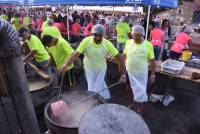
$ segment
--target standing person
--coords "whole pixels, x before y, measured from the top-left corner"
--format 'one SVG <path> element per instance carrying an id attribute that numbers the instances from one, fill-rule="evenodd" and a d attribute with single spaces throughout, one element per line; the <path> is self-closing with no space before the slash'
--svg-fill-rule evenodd
<path id="1" fill-rule="evenodd" d="M 45 35 L 50 35 L 56 38 L 62 37 L 62 36 L 58 28 L 53 26 L 54 22 L 52 19 L 48 19 L 47 23 L 48 25 L 48 26 L 44 28 L 41 34 L 41 38 Z"/>
<path id="2" fill-rule="evenodd" d="M 106 31 L 106 35 L 108 35 L 108 32 L 109 26 L 106 22 L 105 19 L 101 19 L 100 24 L 101 24 L 105 27 Z"/>
<path id="3" fill-rule="evenodd" d="M 130 27 L 129 27 L 128 23 L 125 22 L 125 18 L 126 17 L 122 16 L 119 23 L 117 25 L 115 29 L 116 29 L 117 37 L 117 49 L 118 49 L 120 53 L 122 53 L 124 49 L 126 41 L 129 39 L 131 31 Z"/>
<path id="4" fill-rule="evenodd" d="M 84 13 L 81 13 L 80 16 L 80 23 L 83 28 L 84 25 L 83 24 L 85 20 L 85 16 Z"/>
<path id="5" fill-rule="evenodd" d="M 93 36 L 87 37 L 83 39 L 76 51 L 71 55 L 69 59 L 61 69 L 61 73 L 64 74 L 66 67 L 72 63 L 78 58 L 80 54 L 84 54 L 84 61 L 83 59 L 85 73 L 89 91 L 97 92 L 99 91 L 107 88 L 107 86 L 104 80 L 107 68 L 107 65 L 105 57 L 109 54 L 110 54 L 117 58 L 120 62 L 122 75 L 120 81 L 121 82 L 125 82 L 126 78 L 125 68 L 123 62 L 123 58 L 116 48 L 115 48 L 111 42 L 104 38 L 103 37 L 105 33 L 105 29 L 103 25 L 99 24 L 97 24 L 92 28 L 92 32 Z M 99 94 L 101 95 L 106 99 L 110 99 L 110 94 L 108 90 L 103 91 Z"/>
<path id="6" fill-rule="evenodd" d="M 21 28 L 19 31 L 20 38 L 21 36 L 23 40 L 26 41 L 27 44 L 30 51 L 23 59 L 25 61 L 29 58 L 34 58 L 34 60 L 36 64 L 36 66 L 40 69 L 45 70 L 43 71 L 47 71 L 48 74 L 51 74 L 51 72 L 50 68 L 45 67 L 48 65 L 50 57 L 43 45 L 37 36 L 30 34 L 26 28 Z"/>
<path id="7" fill-rule="evenodd" d="M 74 51 L 72 47 L 70 45 L 64 38 L 60 37 L 61 38 L 56 38 L 50 35 L 44 35 L 42 38 L 42 42 L 47 48 L 48 46 L 48 53 L 49 53 L 51 57 L 51 61 L 48 66 L 53 65 L 54 62 L 56 66 L 57 71 L 58 70 L 60 70 L 62 66 L 66 63 L 69 58 Z M 66 90 L 71 86 L 74 84 L 74 79 L 72 75 L 73 71 L 73 63 L 72 63 L 66 66 L 66 72 L 63 76 L 63 77 L 60 75 L 58 75 L 58 82 L 60 86 L 62 81 L 63 81 L 62 88 Z"/>
<path id="8" fill-rule="evenodd" d="M 152 31 L 151 29 L 150 35 L 150 39 L 154 49 L 155 59 L 158 60 L 160 59 L 161 50 L 163 46 L 164 38 L 164 33 L 160 28 L 160 26 L 158 22 L 155 22 L 154 28 L 155 27 Z"/>
<path id="9" fill-rule="evenodd" d="M 171 30 L 170 21 L 166 19 L 164 19 L 162 23 L 161 28 L 164 33 L 164 38 L 163 51 L 161 53 L 163 61 L 164 60 L 166 60 L 168 58 L 167 53 L 168 47 L 169 39 L 171 35 Z"/>
<path id="10" fill-rule="evenodd" d="M 60 18 L 55 19 L 54 24 L 53 22 L 53 26 L 57 28 L 60 32 L 62 35 L 67 34 L 67 30 L 64 25 L 65 24 L 61 23 L 62 19 L 61 15 Z"/>
<path id="11" fill-rule="evenodd" d="M 193 31 L 191 27 L 187 27 L 183 30 L 185 31 L 180 33 L 176 36 L 176 39 L 170 50 L 170 55 L 168 56 L 172 59 L 178 60 L 180 57 L 184 49 L 187 44 L 188 44 L 190 48 L 191 45 L 200 45 L 200 44 L 195 42 L 190 38 L 189 34 Z"/>
<path id="12" fill-rule="evenodd" d="M 148 101 L 147 89 L 148 73 L 148 62 L 150 62 L 151 68 L 150 84 L 152 84 L 155 80 L 155 70 L 156 66 L 154 57 L 154 53 L 152 44 L 146 40 L 144 40 L 145 32 L 143 27 L 139 25 L 137 25 L 133 27 L 132 31 L 132 35 L 133 39 L 127 40 L 124 52 L 126 58 L 126 62 L 125 63 L 131 88 L 134 96 L 134 102 L 133 104 L 137 112 L 142 112 L 142 105 L 143 103 Z"/>
<path id="13" fill-rule="evenodd" d="M 80 38 L 81 27 L 80 22 L 80 18 L 76 18 L 75 21 L 76 22 L 72 24 L 72 29 L 71 36 L 72 34 L 71 43 L 79 42 Z"/>
<path id="14" fill-rule="evenodd" d="M 84 30 L 84 34 L 83 32 L 84 36 L 88 37 L 86 36 L 91 36 L 92 32 L 91 34 L 91 31 L 93 27 L 96 23 L 96 18 L 90 19 L 92 18 L 88 18 L 88 23 L 85 29 Z"/>

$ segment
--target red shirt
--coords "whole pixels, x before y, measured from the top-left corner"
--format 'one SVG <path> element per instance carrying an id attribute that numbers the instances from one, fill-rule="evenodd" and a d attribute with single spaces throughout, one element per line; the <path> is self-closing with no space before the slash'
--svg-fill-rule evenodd
<path id="1" fill-rule="evenodd" d="M 63 35 L 67 35 L 67 30 L 64 25 L 63 23 L 58 23 L 56 22 L 52 25 L 57 28 L 58 28 L 61 34 Z"/>
<path id="2" fill-rule="evenodd" d="M 153 28 L 155 29 L 151 30 L 151 39 L 152 37 L 151 42 L 153 46 L 158 46 L 162 47 L 163 41 L 162 43 L 163 36 L 164 38 L 164 33 L 161 29 L 157 28 Z"/>
<path id="3" fill-rule="evenodd" d="M 62 30 L 61 25 L 61 24 L 56 22 L 52 25 L 57 28 L 58 28 L 61 33 L 61 28 Z"/>
<path id="4" fill-rule="evenodd" d="M 90 22 L 86 27 L 83 34 L 86 36 L 90 36 L 91 35 L 91 31 L 93 27 L 94 26 L 92 22 Z"/>
<path id="5" fill-rule="evenodd" d="M 79 36 L 80 35 L 81 25 L 78 23 L 74 23 L 72 26 L 72 34 L 74 35 L 78 35 Z"/>
<path id="6" fill-rule="evenodd" d="M 190 39 L 190 38 L 186 33 L 182 32 L 183 33 L 179 33 L 176 37 L 176 39 L 171 49 L 173 51 L 178 53 L 182 53 L 183 50 Z"/>

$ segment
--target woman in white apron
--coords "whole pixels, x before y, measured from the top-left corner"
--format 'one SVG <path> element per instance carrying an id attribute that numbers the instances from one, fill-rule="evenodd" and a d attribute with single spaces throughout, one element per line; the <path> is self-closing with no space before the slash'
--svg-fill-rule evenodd
<path id="1" fill-rule="evenodd" d="M 137 112 L 141 113 L 142 103 L 148 101 L 148 97 L 146 89 L 147 89 L 148 75 L 148 66 L 149 60 L 151 65 L 151 70 L 150 83 L 152 84 L 155 80 L 155 67 L 156 67 L 155 63 L 153 47 L 151 43 L 145 40 L 144 39 L 145 32 L 143 27 L 139 25 L 137 25 L 133 27 L 132 32 L 133 39 L 127 41 L 125 47 L 124 53 L 126 56 L 126 69 L 128 74 L 130 85 L 131 88 L 134 96 L 134 108 L 135 108 Z"/>
<path id="2" fill-rule="evenodd" d="M 120 82 L 126 82 L 125 67 L 123 63 L 123 59 L 121 55 L 111 42 L 104 38 L 103 37 L 106 31 L 103 25 L 98 24 L 93 27 L 92 32 L 93 36 L 88 37 L 84 38 L 77 49 L 75 53 L 73 53 L 67 62 L 63 67 L 61 70 L 61 73 L 64 74 L 67 65 L 71 64 L 73 61 L 77 59 L 80 54 L 84 54 L 84 61 L 83 59 L 85 74 L 88 85 L 88 91 L 90 91 L 97 92 L 106 88 L 107 88 L 107 86 L 104 80 L 106 71 L 107 69 L 107 65 L 105 57 L 109 54 L 116 57 L 119 61 L 122 64 L 120 64 L 123 69 L 123 74 L 121 78 L 120 77 Z M 106 99 L 110 99 L 110 94 L 108 90 L 103 91 L 99 94 L 104 97 Z"/>

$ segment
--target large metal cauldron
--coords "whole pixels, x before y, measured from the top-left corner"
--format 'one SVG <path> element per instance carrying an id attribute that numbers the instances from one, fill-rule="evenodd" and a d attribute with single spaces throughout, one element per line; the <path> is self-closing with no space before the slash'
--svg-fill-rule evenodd
<path id="1" fill-rule="evenodd" d="M 42 105 L 46 103 L 51 99 L 51 95 L 53 87 L 53 83 L 51 79 L 47 80 L 41 79 L 43 78 L 35 77 L 28 77 L 29 90 L 31 93 L 32 100 L 34 104 L 34 106 L 37 106 L 35 107 Z"/>
<path id="2" fill-rule="evenodd" d="M 41 133 L 47 131 L 46 122 L 45 124 L 44 115 L 44 111 L 43 113 L 46 104 L 50 101 L 52 97 L 53 87 L 53 83 L 52 79 L 46 80 L 43 79 L 37 76 L 33 77 L 28 77 L 29 90 L 31 94 L 32 102 L 33 100 L 34 107 L 38 121 Z"/>
<path id="3" fill-rule="evenodd" d="M 85 98 L 90 95 L 94 93 L 93 92 L 87 91 L 70 91 L 72 92 L 67 92 L 64 94 L 62 94 L 61 99 L 69 105 L 70 112 L 65 113 L 68 114 L 70 113 L 70 119 L 69 123 L 64 123 L 66 125 L 63 125 L 63 124 L 63 120 L 61 124 L 60 120 L 57 120 L 52 113 L 51 107 L 51 103 L 52 103 L 58 100 L 56 98 L 52 100 L 46 105 L 44 113 L 45 114 L 45 118 L 47 125 L 48 128 L 51 132 L 51 134 L 78 134 L 78 130 L 80 119 L 82 118 L 83 114 L 87 112 L 90 109 L 100 104 L 106 103 L 106 101 L 100 95 L 96 95 L 86 100 L 81 103 L 77 104 L 76 102 L 78 102 L 84 98 Z M 61 118 L 63 119 L 62 116 Z M 71 104 L 73 105 L 70 105 Z"/>
<path id="4" fill-rule="evenodd" d="M 150 131 L 148 127 L 142 118 L 142 117 L 130 109 L 124 106 L 116 104 L 102 104 L 90 110 L 83 116 L 80 123 L 79 130 L 78 129 L 79 134 L 150 134 Z"/>

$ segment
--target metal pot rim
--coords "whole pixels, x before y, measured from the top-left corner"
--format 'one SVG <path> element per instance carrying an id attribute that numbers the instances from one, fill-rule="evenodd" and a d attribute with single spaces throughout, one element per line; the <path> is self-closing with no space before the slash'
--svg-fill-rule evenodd
<path id="1" fill-rule="evenodd" d="M 47 104 L 45 107 L 44 113 L 44 117 L 52 124 L 59 127 L 67 129 L 72 129 L 77 128 L 79 127 L 65 127 L 56 123 L 51 120 L 47 112 L 48 108 L 49 108 L 51 103 L 55 101 L 58 97 L 51 99 Z M 71 91 L 67 93 L 85 93 L 86 92 L 90 94 L 91 94 L 95 93 L 91 91 Z M 97 94 L 98 98 L 104 103 L 106 103 L 106 101 L 102 96 Z"/>
<path id="2" fill-rule="evenodd" d="M 51 77 L 49 80 L 45 80 L 48 81 L 44 87 L 43 88 L 32 91 L 31 92 L 29 88 L 30 94 L 31 93 L 33 93 L 38 92 L 45 88 L 50 86 L 52 84 L 53 80 Z M 29 87 L 29 83 L 28 86 Z"/>

